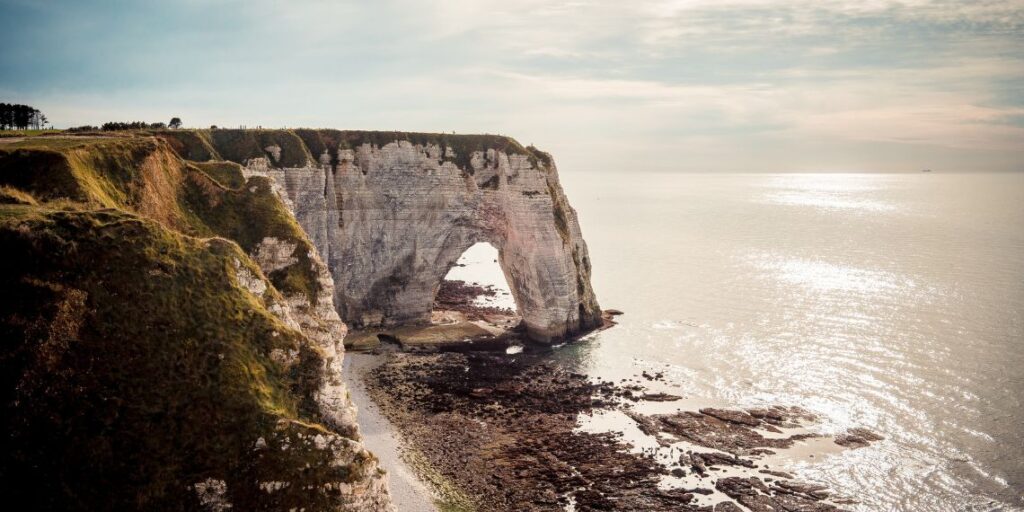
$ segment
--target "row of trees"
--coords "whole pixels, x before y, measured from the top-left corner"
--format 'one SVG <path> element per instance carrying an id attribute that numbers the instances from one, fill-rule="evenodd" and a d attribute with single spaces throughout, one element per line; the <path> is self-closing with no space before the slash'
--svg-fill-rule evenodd
<path id="1" fill-rule="evenodd" d="M 48 122 L 46 116 L 39 110 L 27 105 L 17 104 L 0 103 L 0 129 L 42 129 Z"/>
<path id="2" fill-rule="evenodd" d="M 102 126 L 98 127 L 90 125 L 85 125 L 71 128 L 67 131 L 77 132 L 98 131 L 118 131 L 144 129 L 161 129 L 169 127 L 176 129 L 182 126 L 181 118 L 175 117 L 168 123 L 159 122 L 155 123 L 149 123 L 140 121 L 128 122 L 105 122 Z"/>

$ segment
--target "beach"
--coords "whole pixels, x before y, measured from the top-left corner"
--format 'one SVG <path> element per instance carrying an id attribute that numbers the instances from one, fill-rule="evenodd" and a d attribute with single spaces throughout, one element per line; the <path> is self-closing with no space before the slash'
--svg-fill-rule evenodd
<path id="1" fill-rule="evenodd" d="M 393 503 L 401 511 L 421 511 L 428 512 L 437 510 L 434 501 L 434 492 L 420 478 L 415 471 L 403 458 L 403 442 L 400 433 L 382 413 L 377 405 L 369 396 L 361 378 L 366 372 L 381 362 L 378 356 L 366 354 L 350 353 L 345 356 L 343 375 L 353 403 L 358 407 L 358 421 L 363 443 L 379 459 L 380 465 L 389 473 L 389 489 Z"/>

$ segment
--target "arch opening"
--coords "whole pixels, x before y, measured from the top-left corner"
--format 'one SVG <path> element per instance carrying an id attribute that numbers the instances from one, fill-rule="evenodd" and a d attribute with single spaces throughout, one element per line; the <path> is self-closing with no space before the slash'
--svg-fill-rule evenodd
<path id="1" fill-rule="evenodd" d="M 500 336 L 518 327 L 522 320 L 507 276 L 501 265 L 498 250 L 489 242 L 479 242 L 466 249 L 451 267 L 436 289 L 430 320 L 434 325 L 472 324 L 481 328 L 493 336 Z"/>

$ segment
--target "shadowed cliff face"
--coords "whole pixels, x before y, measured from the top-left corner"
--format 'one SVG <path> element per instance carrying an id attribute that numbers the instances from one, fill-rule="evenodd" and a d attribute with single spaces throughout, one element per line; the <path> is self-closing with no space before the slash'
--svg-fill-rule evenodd
<path id="1" fill-rule="evenodd" d="M 441 281 L 465 249 L 482 240 L 494 245 L 530 338 L 550 342 L 591 329 L 600 323 L 600 310 L 590 284 L 590 262 L 574 211 L 568 204 L 549 154 L 523 147 L 508 137 L 321 130 L 275 131 L 216 130 L 209 132 L 170 132 L 186 154 L 228 158 L 243 165 L 247 174 L 271 176 L 330 269 L 335 281 L 335 303 L 342 318 L 353 328 L 426 322 Z M 201 147 L 186 146 L 199 139 Z"/>
<path id="2" fill-rule="evenodd" d="M 114 137 L 38 139 L 0 145 L 0 243 L 5 249 L 0 281 L 0 425 L 6 434 L 0 442 L 0 499 L 42 510 L 288 510 L 391 510 L 385 479 L 375 457 L 362 447 L 352 405 L 340 376 L 345 328 L 333 306 L 333 285 L 325 264 L 265 176 L 245 179 L 239 166 L 230 162 L 186 163 L 158 138 L 131 135 Z"/>

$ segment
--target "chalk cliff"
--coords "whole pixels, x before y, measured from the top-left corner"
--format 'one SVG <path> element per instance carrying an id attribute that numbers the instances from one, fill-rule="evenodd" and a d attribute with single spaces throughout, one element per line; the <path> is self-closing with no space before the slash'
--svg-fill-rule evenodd
<path id="1" fill-rule="evenodd" d="M 232 160 L 244 166 L 247 176 L 271 176 L 334 276 L 335 304 L 342 318 L 353 328 L 426 322 L 441 280 L 466 249 L 480 241 L 494 245 L 529 336 L 540 341 L 553 341 L 597 327 L 601 313 L 590 284 L 590 262 L 576 217 L 559 183 L 557 170 L 550 155 L 502 136 L 485 136 L 325 130 L 216 130 L 199 132 L 165 131 L 187 158 Z"/>
<path id="2" fill-rule="evenodd" d="M 0 444 L 0 498 L 9 503 L 32 503 L 37 510 L 63 510 L 392 510 L 384 476 L 375 457 L 362 447 L 352 405 L 341 379 L 344 326 L 333 305 L 333 281 L 318 253 L 265 176 L 245 178 L 239 165 L 227 162 L 191 163 L 182 160 L 162 139 L 140 136 L 33 140 L 0 146 L 0 239 L 6 256 L 0 271 L 0 362 L 0 426 L 6 434 Z"/>
<path id="3" fill-rule="evenodd" d="M 341 378 L 345 322 L 356 327 L 426 322 L 440 282 L 465 249 L 482 240 L 495 246 L 529 336 L 550 342 L 597 327 L 601 313 L 590 285 L 590 263 L 576 218 L 562 190 L 551 156 L 506 137 L 324 130 L 175 130 L 69 138 L 34 138 L 0 144 L 0 239 L 5 259 L 0 272 L 0 430 L 0 500 L 54 510 L 392 510 L 385 473 L 361 443 L 353 407 Z"/>

